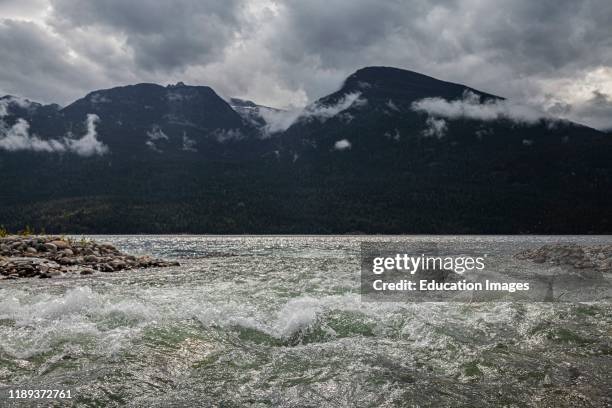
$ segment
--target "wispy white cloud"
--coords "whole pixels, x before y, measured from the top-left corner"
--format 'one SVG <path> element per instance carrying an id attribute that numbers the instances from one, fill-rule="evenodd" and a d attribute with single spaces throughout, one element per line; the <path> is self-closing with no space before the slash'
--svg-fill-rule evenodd
<path id="1" fill-rule="evenodd" d="M 343 95 L 335 104 L 328 105 L 317 103 L 315 103 L 308 106 L 303 110 L 298 119 L 301 120 L 306 120 L 317 119 L 322 122 L 323 122 L 352 107 L 360 107 L 367 104 L 367 100 L 361 97 L 361 92 L 354 92 Z"/>
<path id="2" fill-rule="evenodd" d="M 29 132 L 30 125 L 25 119 L 18 118 L 14 124 L 10 127 L 3 119 L 9 115 L 9 110 L 11 106 L 17 106 L 23 108 L 29 108 L 30 102 L 22 98 L 8 97 L 0 100 L 0 150 L 12 151 L 27 150 L 43 152 L 62 152 L 67 149 L 62 143 L 56 140 L 43 140 L 36 136 L 31 136 Z"/>
<path id="3" fill-rule="evenodd" d="M 609 24 L 612 19 L 612 3 L 608 0 L 570 1 L 441 0 L 429 3 L 421 0 L 336 0 L 286 1 L 270 0 L 248 1 L 179 0 L 172 2 L 145 0 L 1 0 L 0 5 L 0 48 L 2 52 L 1 91 L 48 102 L 68 103 L 92 90 L 141 81 L 161 83 L 182 81 L 210 85 L 221 95 L 237 95 L 272 106 L 302 106 L 335 88 L 351 73 L 362 66 L 381 65 L 401 67 L 524 101 L 535 101 L 549 94 L 576 107 L 574 119 L 593 126 L 610 116 L 605 111 L 602 116 L 580 116 L 583 93 L 597 89 L 612 96 L 612 47 Z"/>
<path id="4" fill-rule="evenodd" d="M 316 102 L 301 109 L 286 110 L 284 111 L 277 110 L 261 111 L 262 118 L 267 122 L 264 131 L 267 135 L 286 130 L 295 123 L 302 121 L 307 122 L 313 120 L 317 120 L 324 122 L 340 114 L 350 108 L 357 108 L 367 105 L 367 100 L 361 97 L 361 92 L 354 92 L 343 95 L 336 103 L 330 104 L 324 104 Z M 350 122 L 352 118 L 349 114 L 342 117 L 346 122 Z"/>
<path id="5" fill-rule="evenodd" d="M 427 137 L 436 137 L 439 139 L 443 137 L 446 133 L 447 129 L 447 122 L 443 119 L 437 119 L 433 117 L 428 117 L 426 121 L 427 128 L 423 131 L 423 135 Z"/>
<path id="6" fill-rule="evenodd" d="M 65 142 L 69 151 L 71 151 L 81 156 L 87 157 L 97 155 L 102 155 L 108 152 L 108 147 L 98 140 L 97 137 L 96 125 L 99 121 L 99 117 L 94 114 L 88 114 L 86 120 L 87 132 L 83 137 L 76 139 L 64 138 Z"/>
<path id="7" fill-rule="evenodd" d="M 352 145 L 347 139 L 343 139 L 335 142 L 334 147 L 335 150 L 339 150 L 340 151 L 349 149 L 353 146 Z"/>
<path id="8" fill-rule="evenodd" d="M 550 121 L 559 120 L 531 106 L 515 103 L 511 101 L 498 99 L 482 101 L 479 96 L 472 92 L 466 91 L 462 99 L 450 101 L 442 98 L 427 98 L 417 101 L 412 104 L 412 110 L 420 112 L 424 112 L 434 117 L 452 119 L 470 119 L 484 121 L 492 121 L 504 119 L 513 121 L 522 124 L 532 125 L 538 123 L 543 120 Z"/>
<path id="9" fill-rule="evenodd" d="M 44 140 L 34 135 L 29 135 L 29 123 L 23 119 L 19 118 L 12 126 L 7 128 L 3 122 L 0 126 L 0 150 L 4 150 L 12 152 L 17 151 L 22 151 L 26 150 L 38 152 L 62 152 L 66 151 L 66 145 L 58 140 Z"/>
<path id="10" fill-rule="evenodd" d="M 302 109 L 291 109 L 289 110 L 260 110 L 260 114 L 266 124 L 264 127 L 263 132 L 266 136 L 279 132 L 281 132 L 289 128 L 300 116 L 302 112 Z"/>
<path id="11" fill-rule="evenodd" d="M 31 102 L 25 98 L 12 96 L 8 96 L 0 99 L 0 120 L 9 114 L 9 108 L 11 105 L 15 105 L 19 107 L 27 109 L 31 106 Z"/>
<path id="12" fill-rule="evenodd" d="M 108 147 L 97 139 L 96 124 L 99 119 L 97 115 L 92 114 L 88 114 L 86 119 L 87 131 L 83 137 L 76 139 L 69 137 L 64 137 L 61 139 L 42 139 L 36 135 L 30 134 L 30 124 L 22 118 L 18 118 L 12 126 L 8 126 L 3 119 L 7 112 L 0 107 L 0 149 L 11 152 L 20 151 L 27 151 L 56 153 L 71 152 L 83 157 L 87 157 L 95 155 L 102 155 L 108 152 Z"/>

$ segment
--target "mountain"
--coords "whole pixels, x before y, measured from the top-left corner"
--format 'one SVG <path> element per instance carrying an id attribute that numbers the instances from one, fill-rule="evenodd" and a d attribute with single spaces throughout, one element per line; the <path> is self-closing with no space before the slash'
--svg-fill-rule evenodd
<path id="1" fill-rule="evenodd" d="M 98 133 L 113 153 L 140 156 L 144 153 L 154 153 L 169 152 L 174 154 L 187 151 L 215 154 L 229 154 L 236 153 L 219 147 L 221 142 L 232 141 L 253 136 L 255 132 L 230 106 L 209 87 L 203 86 L 189 86 L 179 83 L 165 87 L 154 84 L 140 84 L 96 91 L 62 109 L 63 119 L 69 128 L 78 128 L 88 114 L 96 114 L 100 119 Z"/>
<path id="2" fill-rule="evenodd" d="M 356 230 L 404 232 L 462 232 L 467 233 L 586 232 L 610 230 L 610 217 L 604 209 L 612 200 L 606 192 L 611 185 L 612 139 L 600 132 L 571 122 L 553 120 L 510 103 L 502 98 L 461 85 L 437 80 L 417 73 L 387 67 L 370 67 L 359 70 L 347 78 L 340 90 L 316 101 L 305 110 L 310 111 L 283 133 L 284 159 L 310 171 L 307 182 L 312 189 L 332 183 L 336 186 L 326 193 L 324 213 L 340 219 L 352 219 Z M 374 229 L 368 219 L 376 220 Z"/>
<path id="3" fill-rule="evenodd" d="M 260 133 L 264 133 L 268 130 L 266 128 L 269 123 L 268 121 L 271 115 L 278 115 L 283 113 L 283 110 L 257 104 L 249 100 L 245 100 L 237 98 L 230 98 L 229 103 L 230 105 L 245 121 L 258 129 Z"/>
<path id="4" fill-rule="evenodd" d="M 502 115 L 491 120 L 475 119 L 465 115 L 450 119 L 415 109 L 415 103 L 433 98 L 432 104 L 447 103 L 440 108 L 449 110 L 485 108 L 494 111 L 507 109 L 504 99 L 463 85 L 442 81 L 414 72 L 385 67 L 368 67 L 357 71 L 346 79 L 342 87 L 337 91 L 316 101 L 305 109 L 306 114 L 286 130 L 284 137 L 294 148 L 303 150 L 322 143 L 326 149 L 314 149 L 319 152 L 333 150 L 334 143 L 345 138 L 351 142 L 353 153 L 357 150 L 371 152 L 374 148 L 378 150 L 386 143 L 388 152 L 402 150 L 389 147 L 408 143 L 414 148 L 414 144 L 434 144 L 436 148 L 448 145 L 494 143 L 504 147 L 507 143 L 523 145 L 523 141 L 535 137 L 541 141 L 547 137 L 562 138 L 570 133 L 598 136 L 601 132 L 568 122 L 551 122 L 544 120 L 518 120 Z M 453 106 L 445 101 L 455 101 L 457 105 Z"/>
<path id="5" fill-rule="evenodd" d="M 14 230 L 28 224 L 51 232 L 150 233 L 348 233 L 611 233 L 612 137 L 594 129 L 559 120 L 492 94 L 409 71 L 386 67 L 366 67 L 349 76 L 339 90 L 310 104 L 301 112 L 282 111 L 239 99 L 222 100 L 211 88 L 203 86 L 141 84 L 96 91 L 63 108 L 9 98 L 0 103 L 5 138 L 0 137 L 0 173 L 8 176 L 0 179 L 0 223 Z M 28 144 L 16 137 L 19 118 L 29 124 Z M 5 151 L 19 142 L 23 148 Z M 11 146 L 6 137 L 12 128 Z"/>
<path id="6" fill-rule="evenodd" d="M 61 107 L 56 104 L 50 104 L 46 105 L 23 98 L 10 95 L 6 95 L 0 98 L 0 117 L 2 124 L 11 126 L 15 124 L 19 118 L 26 120 L 31 124 L 35 124 L 33 130 L 37 132 L 45 132 L 62 131 L 63 122 L 59 114 Z"/>

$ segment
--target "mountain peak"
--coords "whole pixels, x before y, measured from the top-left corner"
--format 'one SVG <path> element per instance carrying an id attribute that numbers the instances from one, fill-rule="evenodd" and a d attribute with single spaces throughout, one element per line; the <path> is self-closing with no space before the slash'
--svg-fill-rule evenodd
<path id="1" fill-rule="evenodd" d="M 46 116 L 53 115 L 61 109 L 59 105 L 54 103 L 50 104 L 44 104 L 30 100 L 26 98 L 10 95 L 5 95 L 0 98 L 0 119 L 5 116 L 10 115 L 18 116 L 24 118 L 31 119 L 32 115 L 39 114 Z"/>
<path id="2" fill-rule="evenodd" d="M 188 86 L 184 83 L 185 82 L 180 81 L 175 84 L 169 84 L 165 87 L 170 88 L 179 88 Z"/>
<path id="3" fill-rule="evenodd" d="M 487 98 L 504 99 L 469 87 L 464 85 L 445 81 L 413 71 L 398 68 L 382 66 L 369 66 L 357 70 L 346 79 L 340 91 L 344 93 L 351 92 L 359 92 L 375 98 L 377 94 L 388 93 L 400 96 L 404 99 L 415 100 L 428 97 L 439 97 L 447 99 L 453 99 L 461 97 L 466 90 Z"/>
<path id="4" fill-rule="evenodd" d="M 394 67 L 382 66 L 368 66 L 359 69 L 349 76 L 348 79 L 352 78 L 359 79 L 370 79 L 384 77 L 401 77 L 405 78 L 411 76 L 416 79 L 425 80 L 433 80 L 438 81 L 437 79 L 414 71 Z"/>
<path id="5" fill-rule="evenodd" d="M 42 104 L 30 100 L 26 98 L 16 96 L 8 94 L 0 97 L 0 101 L 6 104 L 14 104 L 19 105 L 23 107 L 30 105 L 42 105 Z"/>
<path id="6" fill-rule="evenodd" d="M 258 107 L 258 105 L 252 101 L 233 97 L 229 99 L 229 104 L 234 107 L 241 107 L 254 108 Z"/>

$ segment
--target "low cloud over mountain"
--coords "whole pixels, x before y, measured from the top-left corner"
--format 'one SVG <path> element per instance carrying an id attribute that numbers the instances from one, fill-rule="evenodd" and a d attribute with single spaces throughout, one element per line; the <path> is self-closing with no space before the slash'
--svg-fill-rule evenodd
<path id="1" fill-rule="evenodd" d="M 85 121 L 87 132 L 81 137 L 76 137 L 71 133 L 58 138 L 42 138 L 30 132 L 30 124 L 26 119 L 17 117 L 12 125 L 7 124 L 4 119 L 9 113 L 10 106 L 14 105 L 26 110 L 38 108 L 23 98 L 5 97 L 0 100 L 0 149 L 11 152 L 24 151 L 59 153 L 69 152 L 85 157 L 96 155 L 102 155 L 108 152 L 108 148 L 97 139 L 96 124 L 99 120 L 98 116 L 94 114 L 88 114 Z"/>
<path id="2" fill-rule="evenodd" d="M 612 94 L 612 49 L 611 38 L 612 4 L 606 0 L 569 1 L 496 1 L 449 0 L 430 2 L 418 0 L 383 0 L 375 2 L 362 0 L 303 1 L 247 0 L 213 1 L 179 0 L 171 3 L 148 0 L 119 1 L 115 0 L 7 0 L 0 3 L 0 47 L 3 63 L 0 75 L 0 94 L 17 94 L 36 100 L 66 104 L 91 89 L 107 88 L 119 84 L 146 82 L 165 83 L 183 80 L 189 83 L 210 85 L 222 95 L 253 99 L 264 105 L 288 109 L 304 107 L 340 84 L 347 75 L 359 66 L 374 65 L 396 66 L 427 73 L 505 96 L 518 103 L 546 108 L 559 103 L 566 118 L 598 128 L 611 126 L 609 105 L 593 104 L 594 91 L 608 99 Z"/>
<path id="3" fill-rule="evenodd" d="M 451 101 L 441 98 L 425 98 L 413 103 L 412 107 L 415 111 L 427 113 L 435 117 L 454 119 L 459 119 L 463 118 L 484 121 L 495 121 L 504 119 L 523 124 L 535 124 L 543 120 L 553 121 L 557 119 L 535 108 L 523 104 L 519 104 L 508 100 L 498 99 L 481 100 L 481 97 L 470 91 L 466 91 L 461 99 Z"/>
<path id="4" fill-rule="evenodd" d="M 0 177 L 0 220 L 11 229 L 25 223 L 51 231 L 258 233 L 339 233 L 359 231 L 377 233 L 526 233 L 612 232 L 612 220 L 609 216 L 612 169 L 612 139 L 610 135 L 474 88 L 401 69 L 377 66 L 359 69 L 345 79 L 340 88 L 300 109 L 282 111 L 249 101 L 221 98 L 211 87 L 180 84 L 165 86 L 146 83 L 96 90 L 63 108 L 12 97 L 1 98 Z"/>

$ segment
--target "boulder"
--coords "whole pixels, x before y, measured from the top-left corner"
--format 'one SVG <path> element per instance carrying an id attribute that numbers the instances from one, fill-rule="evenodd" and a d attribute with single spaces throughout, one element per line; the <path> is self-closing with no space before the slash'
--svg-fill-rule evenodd
<path id="1" fill-rule="evenodd" d="M 86 255 L 83 259 L 85 262 L 90 263 L 95 263 L 100 262 L 100 258 L 99 257 L 92 254 L 88 255 Z"/>
<path id="2" fill-rule="evenodd" d="M 78 241 L 72 242 L 56 237 L 36 237 L 10 236 L 8 237 L 0 237 L 0 279 L 13 279 L 21 277 L 36 277 L 47 278 L 59 276 L 65 273 L 79 273 L 83 275 L 93 274 L 94 270 L 110 272 L 139 268 L 172 266 L 179 264 L 147 256 L 137 257 L 123 253 L 110 244 L 101 244 L 91 241 Z"/>
<path id="3" fill-rule="evenodd" d="M 114 270 L 122 270 L 126 268 L 127 266 L 127 265 L 123 260 L 117 259 L 110 262 L 110 264 Z"/>
<path id="4" fill-rule="evenodd" d="M 47 251 L 52 252 L 56 252 L 57 250 L 57 246 L 55 244 L 51 243 L 45 243 L 44 246 Z"/>
<path id="5" fill-rule="evenodd" d="M 70 244 L 67 242 L 63 240 L 56 240 L 49 242 L 57 247 L 56 248 L 61 250 L 66 249 L 70 247 Z"/>
<path id="6" fill-rule="evenodd" d="M 102 272 L 114 272 L 114 271 L 113 267 L 106 263 L 102 263 L 97 265 L 98 270 Z"/>
<path id="7" fill-rule="evenodd" d="M 79 260 L 74 258 L 66 257 L 62 257 L 58 259 L 57 258 L 57 262 L 62 265 L 75 265 L 79 263 Z"/>

